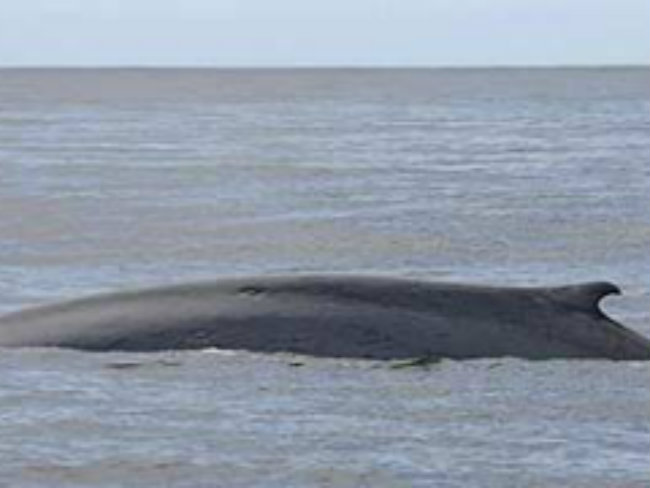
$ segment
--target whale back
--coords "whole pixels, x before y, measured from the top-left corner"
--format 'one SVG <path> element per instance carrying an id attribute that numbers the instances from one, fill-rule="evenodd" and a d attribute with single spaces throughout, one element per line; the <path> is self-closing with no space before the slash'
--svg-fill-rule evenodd
<path id="1" fill-rule="evenodd" d="M 511 356 L 533 359 L 556 357 L 598 357 L 616 359 L 650 359 L 650 344 L 646 339 L 608 318 L 598 307 L 599 301 L 607 295 L 620 292 L 614 284 L 601 282 L 550 288 L 511 288 L 443 283 L 382 277 L 342 275 L 299 275 L 293 276 L 248 277 L 100 295 L 26 310 L 0 318 L 0 346 L 52 346 L 96 350 L 127 350 L 140 351 L 215 347 L 270 352 L 284 351 L 321 356 L 363 357 L 381 359 L 421 356 L 464 358 Z"/>

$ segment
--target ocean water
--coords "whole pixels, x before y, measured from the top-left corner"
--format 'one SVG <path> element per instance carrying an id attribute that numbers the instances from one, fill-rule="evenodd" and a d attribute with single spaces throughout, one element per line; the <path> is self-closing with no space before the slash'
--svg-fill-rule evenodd
<path id="1" fill-rule="evenodd" d="M 590 69 L 286 70 L 0 70 L 0 312 L 96 292 L 252 273 L 352 271 L 501 285 L 548 285 L 604 279 L 617 283 L 625 294 L 605 301 L 606 312 L 625 324 L 650 336 L 650 70 L 646 68 L 594 68 Z M 48 486 L 403 487 L 646 487 L 650 485 L 650 395 L 647 364 L 598 361 L 529 362 L 512 359 L 441 363 L 425 368 L 397 368 L 395 364 L 217 351 L 174 352 L 151 354 L 99 354 L 39 349 L 0 351 L 0 485 L 16 487 Z"/>

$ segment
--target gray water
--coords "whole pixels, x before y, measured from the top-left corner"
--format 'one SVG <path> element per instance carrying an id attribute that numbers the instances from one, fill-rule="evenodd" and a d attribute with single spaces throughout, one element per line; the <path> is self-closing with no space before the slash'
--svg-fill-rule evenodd
<path id="1" fill-rule="evenodd" d="M 650 109 L 650 69 L 593 69 L 407 70 L 0 70 L 0 312 L 101 291 L 252 273 L 351 271 L 503 285 L 550 285 L 606 278 L 620 285 L 625 295 L 604 302 L 609 315 L 642 333 L 650 334 Z M 513 359 L 440 363 L 427 368 L 403 368 L 391 363 L 208 351 L 149 354 L 97 354 L 38 349 L 2 352 L 0 359 L 0 485 L 6 486 L 443 487 L 647 487 L 650 483 L 650 395 L 647 364 L 594 361 L 525 362 Z"/>

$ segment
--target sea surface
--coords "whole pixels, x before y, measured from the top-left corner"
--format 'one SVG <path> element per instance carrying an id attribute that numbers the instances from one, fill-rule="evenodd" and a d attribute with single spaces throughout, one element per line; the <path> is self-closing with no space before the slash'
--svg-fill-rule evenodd
<path id="1" fill-rule="evenodd" d="M 650 336 L 650 69 L 644 68 L 536 69 L 326 69 L 277 70 L 141 69 L 0 69 L 0 312 L 97 292 L 238 275 L 295 272 L 362 272 L 497 285 L 552 285 L 597 280 L 617 282 L 625 294 L 605 300 L 604 307 L 613 318 Z M 410 367 L 392 362 L 326 359 L 217 350 L 136 354 L 35 349 L 0 351 L 0 486 L 15 487 L 571 487 L 647 488 L 650 484 L 650 365 L 641 362 L 480 360 Z"/>

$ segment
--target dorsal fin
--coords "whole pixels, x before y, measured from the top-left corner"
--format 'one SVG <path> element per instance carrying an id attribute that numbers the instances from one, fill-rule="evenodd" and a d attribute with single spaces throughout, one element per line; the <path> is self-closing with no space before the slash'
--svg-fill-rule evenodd
<path id="1" fill-rule="evenodd" d="M 610 282 L 591 282 L 587 283 L 558 287 L 551 290 L 555 300 L 575 309 L 581 310 L 581 311 L 603 315 L 602 311 L 599 309 L 598 305 L 601 299 L 611 294 L 621 294 L 619 287 Z"/>

